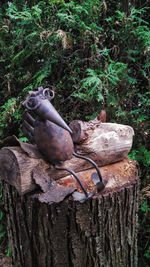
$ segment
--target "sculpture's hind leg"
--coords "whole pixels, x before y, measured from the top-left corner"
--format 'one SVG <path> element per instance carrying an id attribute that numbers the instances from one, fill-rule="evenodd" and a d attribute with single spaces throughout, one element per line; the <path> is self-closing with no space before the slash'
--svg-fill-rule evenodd
<path id="1" fill-rule="evenodd" d="M 55 167 L 57 170 L 63 170 L 67 171 L 72 174 L 80 185 L 80 186 L 82 189 L 84 193 L 84 195 L 80 193 L 79 193 L 77 193 L 77 197 L 75 197 L 76 199 L 83 202 L 87 199 L 93 196 L 96 192 L 96 190 L 91 191 L 93 192 L 88 193 L 85 188 L 78 176 L 73 170 L 66 168 L 64 168 L 58 167 L 56 164 Z M 79 194 L 79 198 L 78 195 L 78 194 Z"/>
<path id="2" fill-rule="evenodd" d="M 97 165 L 94 161 L 87 157 L 81 156 L 83 155 L 78 154 L 75 152 L 73 152 L 73 154 L 75 157 L 83 159 L 89 161 L 95 168 L 97 172 L 98 173 L 93 173 L 91 177 L 93 181 L 96 186 L 98 191 L 100 191 L 104 189 L 106 182 L 107 181 L 103 180 L 99 169 Z"/>

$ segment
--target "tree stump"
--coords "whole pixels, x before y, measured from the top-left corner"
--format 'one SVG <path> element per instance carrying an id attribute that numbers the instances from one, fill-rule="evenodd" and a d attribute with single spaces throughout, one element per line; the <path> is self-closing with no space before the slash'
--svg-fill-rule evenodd
<path id="1" fill-rule="evenodd" d="M 73 130 L 73 139 L 75 143 L 75 151 L 92 159 L 100 166 L 101 175 L 107 183 L 104 189 L 100 192 L 96 192 L 95 185 L 91 178 L 96 169 L 90 169 L 91 165 L 83 160 L 73 158 L 61 164 L 61 167 L 68 167 L 75 171 L 78 175 L 88 193 L 92 191 L 95 193 L 92 197 L 86 200 L 82 204 L 83 199 L 78 197 L 82 191 L 75 178 L 62 170 L 57 171 L 53 166 L 46 162 L 37 149 L 36 145 L 26 144 L 20 141 L 15 137 L 7 138 L 3 143 L 3 147 L 0 151 L 0 177 L 3 181 L 3 190 L 4 206 L 7 216 L 7 224 L 9 241 L 12 253 L 13 267 L 108 267 L 137 267 L 137 228 L 138 194 L 139 190 L 138 175 L 136 163 L 125 157 L 129 152 L 132 145 L 133 129 L 128 126 L 109 123 L 101 123 L 97 119 L 90 122 L 73 121 L 70 126 Z M 80 198 L 80 202 L 76 200 Z"/>
<path id="2" fill-rule="evenodd" d="M 13 267 L 98 267 L 137 267 L 137 226 L 138 196 L 139 188 L 137 168 L 136 163 L 128 159 L 125 159 L 120 162 L 101 167 L 101 171 L 102 175 L 108 182 L 104 190 L 82 203 L 75 201 L 71 195 L 66 197 L 62 202 L 51 204 L 37 197 L 39 193 L 36 194 L 30 193 L 20 196 L 14 186 L 3 180 L 3 195 L 7 217 L 7 223 L 9 240 L 12 253 Z M 65 186 L 76 186 L 75 180 L 70 175 L 59 180 L 58 183 Z M 84 180 L 91 191 L 90 175 L 93 170 L 88 170 L 79 173 L 80 178 Z"/>

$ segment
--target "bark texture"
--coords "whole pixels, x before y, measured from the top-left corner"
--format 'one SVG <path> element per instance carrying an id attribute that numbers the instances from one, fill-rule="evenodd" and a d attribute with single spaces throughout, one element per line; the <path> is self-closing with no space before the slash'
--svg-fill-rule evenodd
<path id="1" fill-rule="evenodd" d="M 136 166 L 130 161 L 132 172 L 126 172 L 125 164 L 122 165 L 121 173 L 125 176 L 130 174 L 130 177 L 126 177 L 126 181 L 123 185 L 119 182 L 111 188 L 111 177 L 109 176 L 110 181 L 108 181 L 109 185 L 100 193 L 96 195 L 82 204 L 76 201 L 71 197 L 67 198 L 62 202 L 58 204 L 54 204 L 50 205 L 39 201 L 29 193 L 22 197 L 20 197 L 15 188 L 7 183 L 3 181 L 3 192 L 5 207 L 7 214 L 7 222 L 9 238 L 11 248 L 14 267 L 107 267 L 137 267 L 137 226 L 138 196 L 139 188 L 137 170 Z M 115 163 L 117 170 L 121 169 L 121 163 Z M 117 175 L 112 179 L 117 181 Z M 112 169 L 113 164 L 108 168 Z M 104 166 L 104 173 L 107 166 Z"/>

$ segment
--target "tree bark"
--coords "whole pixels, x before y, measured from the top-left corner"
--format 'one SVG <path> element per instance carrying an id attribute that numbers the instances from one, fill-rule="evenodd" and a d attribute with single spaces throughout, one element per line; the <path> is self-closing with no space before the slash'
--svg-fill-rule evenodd
<path id="1" fill-rule="evenodd" d="M 137 223 L 138 201 L 139 188 L 137 168 L 134 162 L 126 159 L 121 162 L 102 167 L 103 176 L 109 180 L 104 190 L 81 204 L 73 199 L 72 196 L 68 197 L 62 202 L 50 205 L 45 203 L 42 203 L 30 194 L 20 197 L 15 188 L 4 181 L 3 188 L 3 194 L 6 213 L 7 211 L 7 223 L 9 239 L 12 253 L 13 265 L 15 267 L 92 267 L 137 267 Z"/>

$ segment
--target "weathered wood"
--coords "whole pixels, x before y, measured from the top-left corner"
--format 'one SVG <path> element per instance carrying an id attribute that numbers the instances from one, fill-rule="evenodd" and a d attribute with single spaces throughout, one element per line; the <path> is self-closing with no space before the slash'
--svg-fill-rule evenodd
<path id="1" fill-rule="evenodd" d="M 129 184 L 133 182 L 137 174 L 137 170 L 135 173 L 136 166 L 136 162 L 131 160 L 127 158 L 126 158 L 119 162 L 103 166 L 100 168 L 101 174 L 103 178 L 107 182 L 104 189 L 103 190 L 103 194 L 110 192 L 119 188 L 127 185 L 129 182 Z M 79 172 L 78 171 L 78 176 L 88 192 L 94 190 L 95 186 L 91 178 L 92 173 L 96 171 L 93 167 L 92 169 L 87 170 Z M 62 178 L 57 181 L 58 184 L 67 187 L 76 187 L 78 191 L 78 192 L 82 192 L 82 190 L 80 186 L 76 180 L 72 175 L 69 175 Z"/>
<path id="2" fill-rule="evenodd" d="M 76 152 L 89 157 L 95 161 L 99 166 L 101 166 L 122 160 L 129 152 L 132 146 L 133 130 L 131 127 L 124 125 L 109 123 L 101 123 L 97 120 L 89 122 L 83 122 L 77 121 L 77 125 L 80 125 L 81 130 L 86 138 L 82 144 L 76 144 L 75 148 Z M 24 194 L 31 191 L 35 188 L 35 184 L 33 180 L 33 171 L 35 167 L 40 165 L 48 174 L 48 175 L 55 180 L 59 179 L 69 174 L 65 171 L 60 171 L 56 170 L 53 166 L 45 162 L 38 153 L 35 146 L 30 145 L 20 142 L 20 147 L 5 147 L 0 150 L 0 179 L 4 179 L 10 184 L 15 186 L 20 194 Z M 93 167 L 89 162 L 82 159 L 77 158 L 73 156 L 72 159 L 66 161 L 60 165 L 63 168 L 69 168 L 76 172 L 82 171 Z M 15 146 L 17 142 L 15 138 Z M 80 138 L 82 135 L 80 133 Z"/>
<path id="3" fill-rule="evenodd" d="M 3 185 L 3 194 L 6 212 L 7 212 L 7 223 L 9 239 L 14 267 L 71 267 L 120 267 L 124 266 L 137 267 L 137 226 L 138 198 L 139 190 L 137 168 L 134 162 L 126 159 L 121 162 L 102 167 L 102 172 L 108 180 L 107 187 L 100 193 L 96 195 L 82 204 L 76 201 L 72 197 L 66 198 L 62 203 L 49 205 L 40 201 L 28 194 L 21 198 L 20 197 L 14 187 L 5 182 Z"/>
<path id="4" fill-rule="evenodd" d="M 120 144 L 123 140 L 128 143 L 127 147 L 128 146 L 132 145 L 132 140 L 134 133 L 134 132 L 133 128 L 127 125 L 112 123 L 103 123 L 99 120 L 99 116 L 97 120 L 97 118 L 88 122 L 77 120 L 72 121 L 69 125 L 73 132 L 72 137 L 74 143 L 76 144 L 80 144 L 82 148 L 82 143 L 88 144 L 93 142 L 93 140 L 95 144 L 95 139 L 94 141 L 93 137 L 99 137 L 99 135 L 102 139 L 102 143 L 98 144 L 103 146 L 103 141 L 107 139 L 108 146 L 109 145 L 113 146 L 113 139 L 114 137 L 114 141 L 117 137 L 118 141 L 117 145 L 120 145 L 120 148 L 125 148 L 124 144 Z M 116 136 L 113 136 L 115 132 Z M 109 135 L 107 136 L 105 138 L 105 135 Z"/>
<path id="5" fill-rule="evenodd" d="M 0 179 L 3 179 L 8 183 L 16 187 L 16 188 L 19 193 L 20 194 L 24 194 L 35 189 L 37 187 L 32 177 L 33 173 L 33 170 L 36 166 L 41 165 L 44 169 L 49 168 L 49 164 L 46 163 L 43 159 L 39 159 L 30 157 L 18 146 L 19 147 L 5 147 L 0 150 Z"/>

